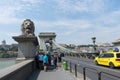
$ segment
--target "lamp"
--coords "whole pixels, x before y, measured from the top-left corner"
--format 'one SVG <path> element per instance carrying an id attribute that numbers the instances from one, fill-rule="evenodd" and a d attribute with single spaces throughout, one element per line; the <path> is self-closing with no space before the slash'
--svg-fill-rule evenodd
<path id="1" fill-rule="evenodd" d="M 92 37 L 93 45 L 94 49 L 94 53 L 96 50 L 95 44 L 96 40 L 96 37 Z"/>

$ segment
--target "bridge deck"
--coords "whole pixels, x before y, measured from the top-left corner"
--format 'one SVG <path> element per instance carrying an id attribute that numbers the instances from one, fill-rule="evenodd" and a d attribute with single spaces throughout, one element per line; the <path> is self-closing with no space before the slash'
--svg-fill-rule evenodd
<path id="1" fill-rule="evenodd" d="M 72 74 L 68 71 L 63 70 L 63 68 L 59 68 L 57 69 L 49 70 L 46 72 L 42 71 L 44 70 L 39 71 L 41 70 L 37 70 L 34 74 L 34 75 L 31 76 L 29 80 L 82 80 L 84 79 L 79 79 L 77 78 Z"/>

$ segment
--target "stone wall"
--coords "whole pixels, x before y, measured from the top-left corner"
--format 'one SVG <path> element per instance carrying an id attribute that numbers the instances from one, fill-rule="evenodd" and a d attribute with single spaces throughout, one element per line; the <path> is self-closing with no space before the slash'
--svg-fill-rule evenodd
<path id="1" fill-rule="evenodd" d="M 27 60 L 23 61 L 14 65 L 9 67 L 2 70 L 0 70 L 0 80 L 25 80 L 29 77 L 30 77 L 31 74 L 36 70 L 35 63 L 33 60 Z"/>

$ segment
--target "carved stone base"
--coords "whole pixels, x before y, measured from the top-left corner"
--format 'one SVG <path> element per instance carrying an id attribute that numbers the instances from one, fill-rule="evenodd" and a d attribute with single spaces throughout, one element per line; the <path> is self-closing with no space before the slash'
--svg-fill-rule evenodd
<path id="1" fill-rule="evenodd" d="M 37 37 L 33 37 L 35 36 L 31 37 L 18 36 L 14 36 L 13 39 L 18 42 L 18 59 L 32 58 L 33 58 L 35 53 L 36 53 L 37 45 L 38 47 L 38 42 Z"/>

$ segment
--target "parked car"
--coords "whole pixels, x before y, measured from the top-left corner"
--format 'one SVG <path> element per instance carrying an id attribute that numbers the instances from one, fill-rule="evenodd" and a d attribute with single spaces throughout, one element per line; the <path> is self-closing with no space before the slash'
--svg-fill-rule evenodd
<path id="1" fill-rule="evenodd" d="M 118 67 L 120 67 L 120 52 L 116 52 L 112 51 L 112 52 L 103 53 L 99 55 L 99 56 L 94 59 L 94 63 L 97 65 L 101 65 L 108 66 L 111 68 Z"/>

